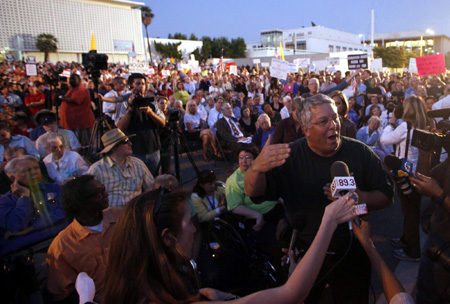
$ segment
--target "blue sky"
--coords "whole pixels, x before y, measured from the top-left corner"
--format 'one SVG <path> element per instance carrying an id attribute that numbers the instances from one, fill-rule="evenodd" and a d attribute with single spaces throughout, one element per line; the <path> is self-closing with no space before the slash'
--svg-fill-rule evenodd
<path id="1" fill-rule="evenodd" d="M 153 10 L 155 17 L 149 28 L 149 37 L 167 38 L 169 33 L 180 32 L 189 35 L 194 32 L 198 37 L 205 36 L 215 37 L 224 36 L 230 38 L 243 37 L 246 42 L 259 41 L 260 30 L 276 28 L 287 29 L 311 26 L 311 20 L 318 25 L 353 33 L 369 35 L 371 30 L 371 8 L 375 9 L 375 33 L 381 33 L 432 29 L 437 34 L 450 35 L 450 0 L 358 0 L 337 1 L 325 0 L 318 1 L 310 0 L 257 1 L 253 0 L 193 0 L 189 1 L 173 0 L 166 1 L 156 0 L 136 1 L 143 2 Z"/>

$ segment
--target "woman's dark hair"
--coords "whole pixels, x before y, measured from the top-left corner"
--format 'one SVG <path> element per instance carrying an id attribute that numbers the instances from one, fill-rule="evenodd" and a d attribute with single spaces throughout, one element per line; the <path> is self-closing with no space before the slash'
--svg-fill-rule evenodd
<path id="1" fill-rule="evenodd" d="M 201 184 L 209 183 L 214 181 L 217 180 L 215 173 L 211 170 L 205 169 L 200 172 L 197 178 L 197 182 L 194 186 L 193 189 L 193 193 L 197 193 L 199 197 L 204 198 L 205 196 L 205 192 Z"/>
<path id="2" fill-rule="evenodd" d="M 177 237 L 180 233 L 182 220 L 184 216 L 188 192 L 184 189 L 179 189 L 160 197 L 160 189 L 144 193 L 134 198 L 124 206 L 116 225 L 111 244 L 106 274 L 104 303 L 138 303 L 142 302 L 161 303 L 187 303 L 198 300 L 188 290 L 178 271 L 177 261 L 181 258 L 187 259 L 179 247 Z M 163 240 L 161 234 L 166 228 L 173 237 L 174 242 L 169 247 Z M 160 199 L 160 206 L 156 216 L 154 212 L 155 206 Z"/>
<path id="3" fill-rule="evenodd" d="M 252 154 L 252 155 L 255 160 L 259 153 L 260 152 L 257 146 L 253 144 L 249 144 L 251 145 L 244 145 L 240 146 L 240 147 L 237 151 L 237 155 L 238 155 L 243 151 L 247 152 L 248 153 Z"/>
<path id="4" fill-rule="evenodd" d="M 243 117 L 243 114 L 244 110 L 248 109 L 249 111 L 250 109 L 247 105 L 243 105 L 245 106 L 242 106 L 241 111 L 241 117 Z"/>
<path id="5" fill-rule="evenodd" d="M 79 177 L 71 180 L 70 180 L 63 185 L 62 190 L 62 205 L 65 215 L 70 221 L 77 217 L 81 210 L 89 203 L 88 199 L 91 194 L 86 192 L 86 186 L 91 180 L 95 180 L 93 175 L 83 175 Z"/>

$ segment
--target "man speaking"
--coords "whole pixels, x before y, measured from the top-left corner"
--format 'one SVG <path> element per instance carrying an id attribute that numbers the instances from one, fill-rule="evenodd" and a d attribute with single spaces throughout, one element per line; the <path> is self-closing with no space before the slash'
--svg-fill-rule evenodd
<path id="1" fill-rule="evenodd" d="M 375 210 L 390 206 L 393 202 L 393 181 L 383 169 L 379 158 L 365 145 L 352 139 L 340 136 L 340 121 L 334 101 L 324 94 L 318 94 L 307 99 L 297 111 L 305 137 L 289 144 L 266 145 L 245 175 L 245 193 L 251 197 L 264 196 L 264 199 L 272 199 L 283 198 L 288 219 L 293 227 L 299 229 L 298 238 L 296 245 L 300 251 L 305 250 L 310 246 L 318 230 L 326 206 L 331 203 L 331 192 L 329 186 L 332 180 L 330 168 L 335 161 L 342 161 L 346 163 L 356 182 L 359 201 L 366 204 L 369 210 Z M 358 241 L 352 235 L 347 224 L 341 224 L 336 231 L 330 244 L 327 255 L 315 285 L 305 303 L 317 303 L 326 284 L 330 285 L 335 303 L 368 303 L 369 288 L 371 277 L 370 261 Z"/>

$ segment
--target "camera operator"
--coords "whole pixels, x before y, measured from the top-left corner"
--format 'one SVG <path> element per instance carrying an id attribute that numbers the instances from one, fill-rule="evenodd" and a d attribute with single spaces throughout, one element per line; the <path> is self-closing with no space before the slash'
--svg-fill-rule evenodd
<path id="1" fill-rule="evenodd" d="M 410 181 L 419 193 L 431 197 L 435 204 L 433 214 L 431 220 L 430 235 L 426 241 L 424 247 L 424 252 L 430 252 L 431 248 L 432 254 L 436 260 L 449 254 L 445 250 L 450 240 L 450 198 L 447 193 L 450 193 L 450 160 L 447 158 L 444 162 L 438 165 L 431 170 L 431 178 L 417 173 L 415 177 L 410 177 Z M 417 303 L 447 303 L 450 299 L 450 294 L 447 288 L 450 282 L 448 268 L 448 264 L 446 269 L 438 263 L 434 263 L 430 256 L 424 255 L 421 260 L 417 284 Z M 444 239 L 444 242 L 439 242 L 440 239 Z"/>
<path id="2" fill-rule="evenodd" d="M 156 169 L 160 160 L 160 138 L 158 132 L 158 127 L 165 127 L 165 118 L 157 106 L 153 103 L 151 99 L 143 98 L 142 94 L 145 94 L 147 85 L 146 78 L 143 74 L 136 73 L 131 75 L 128 80 L 129 86 L 131 87 L 132 93 L 128 100 L 128 108 L 125 114 L 117 124 L 117 127 L 127 134 L 136 134 L 136 136 L 131 138 L 133 146 L 134 156 L 142 160 L 150 170 L 153 176 L 157 175 Z"/>

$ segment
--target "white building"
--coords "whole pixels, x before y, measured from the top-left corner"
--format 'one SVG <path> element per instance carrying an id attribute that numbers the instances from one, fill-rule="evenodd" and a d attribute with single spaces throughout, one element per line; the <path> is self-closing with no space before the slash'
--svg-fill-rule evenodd
<path id="1" fill-rule="evenodd" d="M 38 51 L 35 45 L 36 37 L 42 33 L 51 33 L 59 40 L 57 53 L 50 53 L 50 62 L 62 60 L 81 62 L 81 54 L 89 51 L 92 31 L 94 33 L 98 52 L 108 54 L 110 62 L 123 62 L 128 60 L 128 53 L 134 49 L 140 59 L 144 59 L 144 42 L 142 30 L 141 12 L 138 8 L 145 3 L 123 0 L 0 0 L 0 52 L 13 52 L 17 58 L 22 53 L 26 56 L 35 56 L 38 61 L 44 60 L 44 54 Z"/>
<path id="2" fill-rule="evenodd" d="M 275 29 L 261 31 L 261 42 L 247 43 L 247 57 L 251 58 L 260 57 L 273 57 L 276 49 L 279 52 L 280 41 L 282 43 L 284 56 L 295 55 L 321 53 L 346 52 L 358 51 L 365 52 L 369 52 L 372 50 L 370 46 L 363 45 L 359 35 L 340 31 L 320 26 L 314 26 L 287 30 Z"/>

